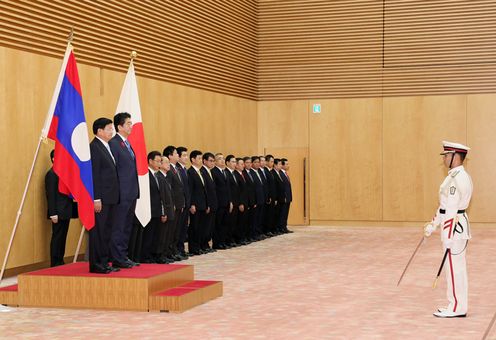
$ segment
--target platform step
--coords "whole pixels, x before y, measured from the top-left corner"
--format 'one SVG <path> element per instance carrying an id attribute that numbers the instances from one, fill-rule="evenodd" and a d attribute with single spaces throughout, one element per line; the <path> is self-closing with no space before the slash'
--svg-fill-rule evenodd
<path id="1" fill-rule="evenodd" d="M 149 300 L 149 311 L 164 311 L 181 313 L 194 307 L 219 297 L 223 295 L 223 285 L 221 281 L 210 281 L 194 280 L 175 287 L 151 294 Z"/>
<path id="2" fill-rule="evenodd" d="M 0 288 L 0 304 L 11 306 L 18 306 L 18 286 L 19 285 L 16 284 L 12 285 Z"/>

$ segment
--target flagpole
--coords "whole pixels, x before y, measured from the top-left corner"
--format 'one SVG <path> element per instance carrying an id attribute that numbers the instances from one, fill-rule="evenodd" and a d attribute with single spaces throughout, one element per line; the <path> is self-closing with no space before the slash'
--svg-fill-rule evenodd
<path id="1" fill-rule="evenodd" d="M 74 256 L 73 263 L 76 263 L 80 250 L 84 234 L 85 228 L 83 224 L 79 239 L 75 254 Z"/>
<path id="2" fill-rule="evenodd" d="M 22 212 L 24 206 L 25 200 L 34 169 L 39 152 L 41 144 L 45 139 L 45 126 L 40 136 L 31 167 L 25 187 L 21 201 L 19 209 L 17 213 L 16 218 L 9 242 L 4 259 L 0 273 L 0 284 L 3 279 L 3 277 L 6 267 L 15 235 Z M 74 30 L 72 26 L 67 39 L 69 47 L 72 42 L 74 34 Z"/>
<path id="3" fill-rule="evenodd" d="M 43 138 L 44 137 L 40 136 L 31 167 L 25 187 L 18 212 L 16 218 L 15 222 L 7 249 L 0 274 L 0 284 L 2 280 L 5 270 L 9 255 L 10 255 L 11 248 L 14 238 L 18 225 L 19 220 L 22 213 L 23 205 L 24 207 L 25 200 L 34 169 L 35 165 Z"/>

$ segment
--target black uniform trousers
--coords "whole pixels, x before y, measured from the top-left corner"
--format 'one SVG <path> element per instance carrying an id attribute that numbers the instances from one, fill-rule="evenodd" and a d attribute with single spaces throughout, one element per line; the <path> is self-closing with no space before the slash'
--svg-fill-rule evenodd
<path id="1" fill-rule="evenodd" d="M 134 213 L 136 205 L 136 200 L 132 200 L 130 201 L 122 201 L 116 205 L 112 230 L 111 234 L 110 253 L 113 261 L 124 262 L 128 259 L 128 249 L 131 233 L 133 229 L 134 219 Z"/>
<path id="2" fill-rule="evenodd" d="M 70 219 L 59 219 L 57 223 L 52 223 L 52 236 L 50 244 L 51 267 L 62 265 L 64 264 L 64 258 L 66 242 Z"/>
<path id="3" fill-rule="evenodd" d="M 95 214 L 95 225 L 89 232 L 89 257 L 90 269 L 97 266 L 107 267 L 109 262 L 109 246 L 112 229 L 112 222 L 114 217 L 116 204 L 102 204 L 102 208 L 100 212 Z"/>
<path id="4" fill-rule="evenodd" d="M 215 248 L 221 245 L 225 245 L 228 238 L 227 231 L 228 233 L 228 227 L 229 207 L 219 207 L 215 215 L 215 220 L 213 233 L 212 238 L 212 246 Z"/>
<path id="5" fill-rule="evenodd" d="M 194 254 L 198 254 L 201 248 L 202 236 L 204 232 L 206 220 L 207 215 L 205 210 L 196 210 L 195 214 L 190 214 L 190 224 L 188 230 L 188 252 Z"/>

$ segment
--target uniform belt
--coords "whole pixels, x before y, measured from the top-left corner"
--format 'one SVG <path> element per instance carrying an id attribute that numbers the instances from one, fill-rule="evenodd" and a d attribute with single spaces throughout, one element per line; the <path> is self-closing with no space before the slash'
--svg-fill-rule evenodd
<path id="1" fill-rule="evenodd" d="M 446 212 L 446 210 L 444 209 L 439 209 L 439 213 L 441 214 L 445 214 Z M 458 209 L 457 214 L 461 214 L 465 213 L 465 209 L 463 210 L 459 210 Z"/>

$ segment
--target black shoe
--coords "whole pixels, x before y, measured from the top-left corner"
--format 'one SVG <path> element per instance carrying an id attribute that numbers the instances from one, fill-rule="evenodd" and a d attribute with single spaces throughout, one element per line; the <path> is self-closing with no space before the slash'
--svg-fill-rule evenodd
<path id="1" fill-rule="evenodd" d="M 121 262 L 115 261 L 112 263 L 112 267 L 119 268 L 121 268 L 128 269 L 133 267 L 132 264 L 126 261 L 127 262 Z"/>
<path id="2" fill-rule="evenodd" d="M 187 260 L 189 258 L 188 253 L 187 255 L 184 251 L 184 253 L 180 253 L 179 256 L 183 257 L 183 260 Z"/>
<path id="3" fill-rule="evenodd" d="M 121 269 L 110 266 L 105 267 L 110 270 L 112 272 L 119 272 L 120 270 Z"/>
<path id="4" fill-rule="evenodd" d="M 102 265 L 93 265 L 91 266 L 90 267 L 90 273 L 107 274 L 111 273 L 111 271 L 109 268 L 101 266 Z"/>
<path id="5" fill-rule="evenodd" d="M 127 258 L 126 262 L 132 265 L 132 267 L 139 266 L 140 266 L 140 263 L 136 262 L 133 261 L 128 258 Z"/>
<path id="6" fill-rule="evenodd" d="M 163 264 L 169 264 L 170 262 L 166 257 L 162 257 L 156 261 L 158 262 L 156 263 Z"/>
<path id="7" fill-rule="evenodd" d="M 287 233 L 294 233 L 294 231 L 288 229 L 286 232 Z"/>

